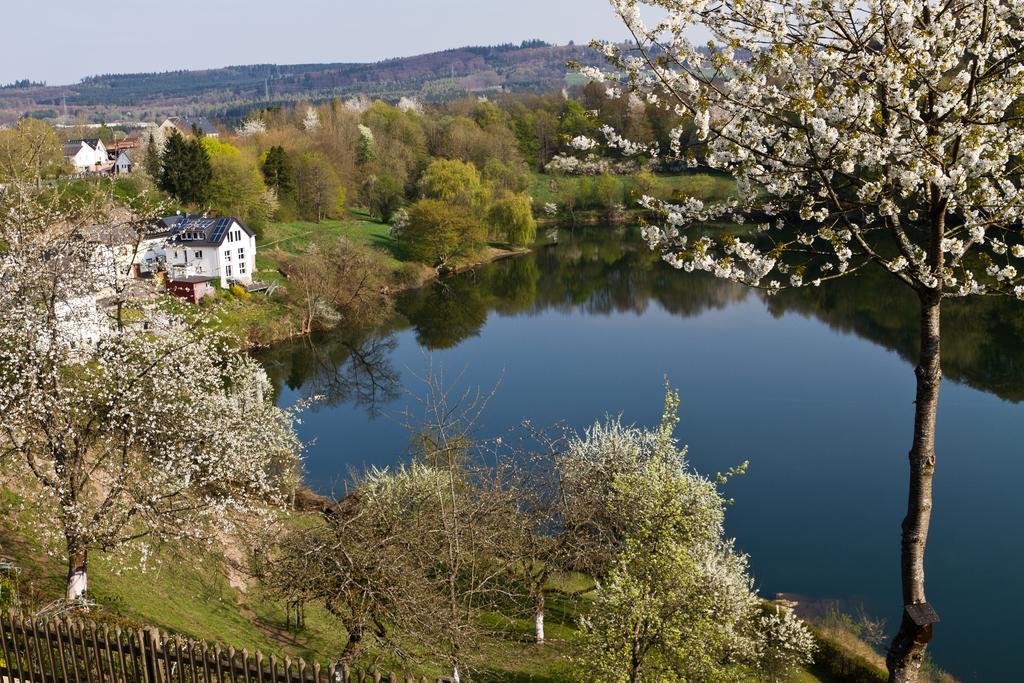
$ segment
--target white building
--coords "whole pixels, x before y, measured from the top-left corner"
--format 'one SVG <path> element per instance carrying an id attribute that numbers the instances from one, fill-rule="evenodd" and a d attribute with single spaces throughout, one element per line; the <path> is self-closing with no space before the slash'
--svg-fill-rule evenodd
<path id="1" fill-rule="evenodd" d="M 117 153 L 111 172 L 118 175 L 123 174 L 130 173 L 132 169 L 133 165 L 132 159 L 127 151 L 122 150 Z"/>
<path id="2" fill-rule="evenodd" d="M 77 172 L 82 172 L 95 169 L 99 166 L 107 164 L 109 160 L 108 153 L 102 141 L 98 139 L 88 139 L 72 140 L 64 143 L 63 148 L 64 159 L 73 166 Z"/>
<path id="3" fill-rule="evenodd" d="M 251 284 L 255 265 L 256 243 L 255 233 L 234 217 L 211 218 L 204 215 L 178 215 L 161 219 L 159 231 L 149 234 L 142 255 L 143 267 L 153 262 L 162 263 L 171 279 L 179 279 L 201 277 L 214 277 L 218 279 L 221 287 L 226 288 L 233 284 Z"/>

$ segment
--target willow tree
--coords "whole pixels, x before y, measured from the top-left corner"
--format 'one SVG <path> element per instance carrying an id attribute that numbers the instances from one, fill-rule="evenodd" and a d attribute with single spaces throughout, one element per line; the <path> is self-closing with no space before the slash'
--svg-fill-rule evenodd
<path id="1" fill-rule="evenodd" d="M 940 321 L 943 302 L 951 298 L 1002 294 L 1024 299 L 1024 284 L 1016 262 L 1024 257 L 1020 231 L 1022 205 L 1020 162 L 1024 141 L 1016 109 L 1024 87 L 1024 4 L 1016 0 L 857 0 L 708 2 L 704 0 L 611 0 L 634 39 L 626 46 L 598 44 L 615 68 L 612 74 L 586 69 L 591 77 L 607 80 L 612 94 L 627 91 L 696 124 L 707 164 L 731 174 L 737 181 L 738 197 L 712 206 L 692 198 L 672 204 L 645 199 L 660 219 L 644 230 L 645 239 L 675 268 L 705 271 L 774 293 L 784 287 L 814 286 L 875 266 L 891 272 L 893 287 L 909 287 L 920 301 L 920 345 L 907 510 L 901 535 L 902 621 L 887 658 L 891 681 L 916 681 L 935 619 L 925 596 L 925 550 L 932 507 L 932 481 L 936 465 L 935 434 L 940 385 Z M 640 146 L 605 128 L 606 141 L 626 155 L 660 153 L 695 160 L 695 154 L 678 144 L 670 151 Z M 730 234 L 701 228 L 707 221 L 733 221 L 742 225 Z M 695 26 L 711 37 L 700 47 L 688 38 Z"/>

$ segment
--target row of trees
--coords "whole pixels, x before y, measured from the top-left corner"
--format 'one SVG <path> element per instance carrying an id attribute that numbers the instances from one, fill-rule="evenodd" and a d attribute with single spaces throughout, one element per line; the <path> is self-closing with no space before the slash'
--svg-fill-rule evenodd
<path id="1" fill-rule="evenodd" d="M 583 434 L 529 437 L 540 448 L 522 449 L 475 441 L 474 426 L 487 398 L 444 388 L 442 378 L 428 374 L 424 418 L 414 434 L 412 461 L 394 470 L 371 470 L 353 482 L 350 494 L 320 518 L 285 533 L 267 548 L 261 576 L 281 600 L 321 603 L 345 630 L 342 661 L 353 662 L 371 645 L 406 660 L 445 661 L 457 675 L 484 663 L 478 650 L 486 612 L 534 617 L 536 642 L 544 642 L 544 615 L 552 578 L 565 572 L 584 571 L 597 582 L 597 600 L 580 626 L 584 635 L 572 656 L 587 680 L 732 680 L 757 671 L 778 675 L 809 658 L 814 645 L 808 633 L 793 617 L 763 611 L 752 589 L 745 560 L 723 536 L 724 501 L 716 484 L 692 472 L 674 437 L 678 397 L 668 393 L 664 422 L 654 431 L 625 426 L 614 420 L 597 424 Z"/>
<path id="2" fill-rule="evenodd" d="M 348 203 L 359 203 L 381 222 L 392 222 L 402 205 L 422 199 L 449 203 L 446 212 L 428 204 L 398 215 L 400 231 L 408 224 L 409 215 L 424 219 L 425 232 L 456 223 L 465 243 L 427 249 L 410 230 L 408 242 L 413 256 L 442 268 L 454 258 L 477 250 L 491 236 L 521 245 L 533 239 L 535 228 L 526 191 L 531 181 L 503 112 L 487 101 L 426 113 L 412 103 L 401 108 L 379 102 L 333 103 L 262 112 L 243 123 L 233 144 L 210 138 L 185 139 L 173 133 L 158 154 L 156 170 L 145 164 L 161 189 L 183 204 L 237 214 L 257 229 L 269 219 L 288 220 L 299 218 L 317 222 L 343 216 Z M 450 234 L 440 241 L 451 243 Z"/>

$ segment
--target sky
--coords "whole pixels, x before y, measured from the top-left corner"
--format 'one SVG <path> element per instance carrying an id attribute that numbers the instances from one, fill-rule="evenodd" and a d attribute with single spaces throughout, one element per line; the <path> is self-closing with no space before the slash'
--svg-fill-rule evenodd
<path id="1" fill-rule="evenodd" d="M 625 30 L 606 0 L 171 0 L 167 2 L 139 0 L 4 0 L 0 20 L 0 84 L 26 78 L 54 85 L 71 84 L 88 75 L 192 69 L 259 63 L 369 62 L 468 45 L 496 44 L 538 38 L 555 44 L 584 43 L 593 38 L 613 40 L 625 38 Z"/>

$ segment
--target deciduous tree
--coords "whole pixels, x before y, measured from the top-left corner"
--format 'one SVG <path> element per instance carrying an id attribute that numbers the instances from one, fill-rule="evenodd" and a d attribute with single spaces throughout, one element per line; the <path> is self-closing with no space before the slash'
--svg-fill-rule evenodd
<path id="1" fill-rule="evenodd" d="M 306 335 L 318 330 L 328 329 L 343 321 L 361 325 L 370 325 L 383 319 L 390 310 L 391 302 L 385 292 L 387 284 L 374 257 L 365 249 L 342 239 L 332 246 L 315 242 L 306 253 L 289 258 L 283 266 L 288 276 L 287 292 L 289 305 L 296 309 L 301 322 L 299 333 Z"/>
<path id="2" fill-rule="evenodd" d="M 486 245 L 486 232 L 480 220 L 472 210 L 435 199 L 424 199 L 412 205 L 409 210 L 409 221 L 402 234 L 405 247 L 413 258 L 439 269 L 447 268 L 479 252 Z"/>
<path id="3" fill-rule="evenodd" d="M 420 194 L 423 198 L 436 200 L 468 208 L 479 208 L 486 203 L 487 193 L 481 181 L 480 174 L 472 163 L 447 159 L 434 159 L 426 169 L 419 183 Z"/>
<path id="4" fill-rule="evenodd" d="M 313 220 L 319 223 L 334 211 L 341 182 L 335 170 L 323 155 L 316 152 L 309 152 L 301 156 L 296 168 L 295 179 L 296 191 L 300 216 Z"/>
<path id="5" fill-rule="evenodd" d="M 1018 234 L 1022 211 L 1020 164 L 1024 134 L 1013 108 L 1024 93 L 1024 26 L 1019 5 L 995 0 L 879 0 L 814 3 L 762 0 L 733 4 L 710 4 L 695 0 L 613 0 L 613 6 L 636 40 L 627 50 L 611 44 L 598 45 L 617 68 L 612 89 L 624 75 L 629 89 L 651 105 L 690 116 L 707 148 L 707 163 L 735 176 L 741 196 L 722 205 L 706 205 L 694 198 L 675 204 L 649 201 L 662 220 L 644 231 L 649 242 L 675 268 L 706 271 L 773 292 L 785 286 L 817 286 L 867 267 L 891 272 L 892 287 L 909 287 L 919 298 L 919 347 L 913 437 L 909 454 L 909 491 L 900 544 L 903 607 L 925 605 L 925 552 L 933 506 L 932 483 L 937 461 L 935 439 L 941 375 L 940 356 L 942 303 L 950 298 L 1007 294 L 1024 300 L 1024 247 Z M 934 625 L 904 610 L 901 626 L 887 653 L 891 681 L 916 681 Z M 724 235 L 705 235 L 701 223 L 717 219 L 753 221 L 753 228 Z M 709 46 L 696 47 L 686 36 L 694 25 L 711 34 Z M 607 143 L 625 152 L 638 152 L 614 130 L 605 129 Z M 660 154 L 686 156 L 678 146 Z"/>
<path id="6" fill-rule="evenodd" d="M 385 174 L 383 175 L 371 175 L 365 182 L 363 186 L 363 196 L 371 215 L 383 222 L 389 222 L 401 205 L 404 198 L 404 189 L 402 183 L 392 175 Z"/>
<path id="7" fill-rule="evenodd" d="M 525 195 L 519 194 L 506 197 L 495 201 L 488 210 L 487 219 L 493 233 L 500 235 L 510 244 L 517 246 L 526 246 L 532 243 L 536 237 L 537 224 L 534 218 L 530 199 Z"/>
<path id="8" fill-rule="evenodd" d="M 10 182 L 15 181 L 36 183 L 37 187 L 44 175 L 59 173 L 62 160 L 62 152 L 60 143 L 54 130 L 44 122 L 31 118 L 24 118 L 12 129 L 0 131 L 0 181 Z"/>
<path id="9" fill-rule="evenodd" d="M 774 622 L 763 622 L 744 556 L 735 551 L 723 528 L 725 503 L 715 483 L 693 472 L 673 436 L 677 421 L 678 395 L 668 392 L 663 422 L 655 431 L 623 426 L 616 419 L 596 426 L 571 442 L 562 462 L 563 476 L 570 483 L 566 488 L 570 518 L 579 523 L 574 529 L 607 551 L 593 556 L 606 562 L 593 608 L 583 622 L 582 668 L 591 680 L 640 682 L 650 680 L 748 680 L 762 658 L 770 655 L 774 663 L 807 661 L 813 642 L 804 626 L 788 620 L 784 639 Z M 771 628 L 772 638 L 761 632 Z"/>

